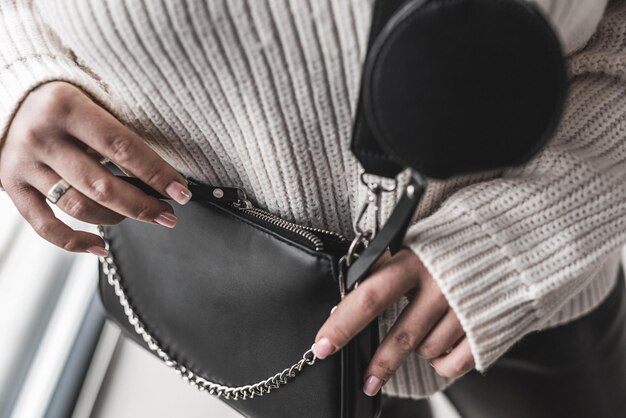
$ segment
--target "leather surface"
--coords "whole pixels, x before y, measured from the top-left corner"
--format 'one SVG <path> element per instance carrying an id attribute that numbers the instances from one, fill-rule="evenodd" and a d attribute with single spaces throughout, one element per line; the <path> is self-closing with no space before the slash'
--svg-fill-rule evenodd
<path id="1" fill-rule="evenodd" d="M 395 177 L 398 173 L 404 169 L 403 165 L 397 161 L 382 148 L 379 144 L 371 129 L 365 116 L 363 105 L 363 80 L 362 80 L 353 129 L 351 147 L 352 151 L 366 171 L 368 173 L 390 178 Z M 373 11 L 368 44 L 368 56 L 370 49 L 376 38 L 387 22 L 393 15 L 407 0 L 385 0 L 375 2 Z"/>
<path id="2" fill-rule="evenodd" d="M 371 173 L 389 176 L 400 171 L 391 169 L 390 160 L 398 167 L 409 167 L 428 177 L 442 179 L 457 175 L 512 166 L 527 161 L 551 138 L 560 120 L 567 90 L 565 63 L 558 38 L 544 17 L 531 3 L 524 0 L 408 0 L 389 20 L 375 38 L 365 62 L 357 122 L 352 148 L 366 170 Z M 372 137 L 378 142 L 378 148 L 372 144 Z M 381 148 L 388 157 L 382 157 Z"/>
<path id="3" fill-rule="evenodd" d="M 364 329 L 357 338 L 352 340 L 342 351 L 342 358 L 344 369 L 344 380 L 343 387 L 344 393 L 342 397 L 344 403 L 343 412 L 343 416 L 348 417 L 373 417 L 378 418 L 381 410 L 381 393 L 374 397 L 368 397 L 363 392 L 363 386 L 367 367 L 379 345 L 379 335 L 377 321 Z"/>
<path id="4" fill-rule="evenodd" d="M 176 228 L 170 229 L 130 220 L 105 230 L 131 303 L 148 329 L 175 358 L 207 379 L 227 385 L 246 385 L 265 379 L 297 362 L 313 342 L 317 331 L 339 299 L 334 255 L 314 251 L 289 241 L 266 229 L 238 217 L 235 209 L 225 209 L 217 204 L 193 202 L 177 207 L 179 222 Z M 352 356 L 348 351 L 343 366 L 340 355 L 336 355 L 307 368 L 289 384 L 263 397 L 242 401 L 225 401 L 248 417 L 304 417 L 345 418 L 374 416 L 377 399 L 351 393 L 357 388 L 361 394 L 363 374 L 369 358 Z M 145 345 L 130 328 L 112 288 L 101 273 L 100 293 L 109 315 L 140 344 Z M 370 352 L 378 341 L 372 341 L 372 333 L 378 332 L 376 321 L 352 344 Z M 349 411 L 342 397 L 342 387 L 359 404 Z"/>
<path id="5" fill-rule="evenodd" d="M 231 187 L 218 187 L 199 183 L 190 178 L 185 178 L 188 182 L 188 188 L 192 194 L 194 200 L 198 201 L 222 203 L 235 202 L 245 198 L 245 194 L 242 189 Z M 148 195 L 160 199 L 168 199 L 168 197 L 163 195 L 139 179 L 134 177 L 128 176 L 115 165 L 111 162 L 106 162 L 105 167 L 119 178 L 136 187 Z M 215 194 L 217 189 L 219 189 L 219 194 Z"/>

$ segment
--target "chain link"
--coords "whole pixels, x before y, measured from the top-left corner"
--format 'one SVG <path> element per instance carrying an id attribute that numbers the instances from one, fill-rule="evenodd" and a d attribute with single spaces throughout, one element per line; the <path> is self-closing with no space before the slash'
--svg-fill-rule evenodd
<path id="1" fill-rule="evenodd" d="M 104 234 L 103 226 L 98 226 L 99 233 L 105 242 L 105 248 L 110 251 L 107 257 L 99 257 L 103 272 L 107 277 L 107 283 L 113 287 L 129 323 L 147 345 L 148 349 L 159 357 L 167 366 L 171 368 L 184 380 L 201 391 L 205 391 L 219 398 L 234 400 L 241 400 L 250 399 L 268 394 L 273 390 L 285 385 L 299 374 L 305 366 L 310 366 L 316 363 L 316 358 L 313 353 L 312 348 L 305 352 L 300 360 L 293 365 L 274 375 L 257 383 L 236 387 L 227 386 L 207 380 L 175 360 L 163 349 L 155 338 L 149 333 L 129 302 L 122 285 L 122 279 L 118 272 L 115 262 L 110 250 L 110 245 Z"/>

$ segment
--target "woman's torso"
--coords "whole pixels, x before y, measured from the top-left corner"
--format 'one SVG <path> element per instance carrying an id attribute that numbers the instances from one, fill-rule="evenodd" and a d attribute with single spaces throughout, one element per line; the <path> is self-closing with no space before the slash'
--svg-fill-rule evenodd
<path id="1" fill-rule="evenodd" d="M 368 191 L 360 182 L 360 166 L 350 151 L 350 137 L 373 0 L 213 0 L 34 0 L 45 20 L 75 55 L 78 62 L 105 86 L 109 94 L 105 106 L 142 136 L 158 152 L 184 174 L 203 182 L 243 187 L 256 204 L 290 220 L 353 235 L 352 223 Z M 450 383 L 435 375 L 431 367 L 413 355 L 387 391 L 415 396 L 430 393 Z M 448 181 L 430 183 L 417 214 L 419 219 L 433 212 L 447 196 L 469 184 L 494 177 L 500 173 L 489 173 L 484 175 L 459 177 Z M 592 288 L 585 288 L 553 317 L 546 320 L 546 326 L 553 326 L 584 314 L 601 299 Z M 616 254 L 604 265 L 595 281 L 608 289 L 619 259 Z M 381 218 L 386 219 L 401 191 L 384 196 Z M 392 324 L 400 310 L 390 310 L 382 321 L 383 333 Z M 404 174 L 399 180 L 400 187 L 407 181 Z"/>
<path id="2" fill-rule="evenodd" d="M 107 0 L 89 1 L 65 0 L 36 0 L 44 18 L 83 64 L 101 80 L 110 93 L 109 108 L 184 174 L 203 182 L 243 187 L 256 204 L 291 220 L 352 235 L 352 221 L 367 192 L 359 179 L 359 165 L 349 149 L 353 113 L 357 99 L 362 63 L 365 53 L 373 0 L 325 1 L 278 0 L 234 1 L 171 0 L 166 1 Z M 431 211 L 451 191 L 484 177 L 464 178 L 431 185 L 422 205 L 421 216 Z M 382 215 L 385 219 L 398 197 L 398 193 L 384 197 Z"/>

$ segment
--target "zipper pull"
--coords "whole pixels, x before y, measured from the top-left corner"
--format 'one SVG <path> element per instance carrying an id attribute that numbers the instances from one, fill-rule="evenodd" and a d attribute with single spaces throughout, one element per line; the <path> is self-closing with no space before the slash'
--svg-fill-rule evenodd
<path id="1" fill-rule="evenodd" d="M 253 206 L 247 198 L 243 189 L 232 187 L 220 187 L 201 184 L 192 179 L 186 178 L 188 182 L 188 188 L 192 194 L 192 201 L 223 203 L 233 203 L 244 206 L 248 208 Z M 164 196 L 142 181 L 138 178 L 122 175 L 116 175 L 117 177 L 138 188 L 150 196 L 165 200 L 171 198 Z"/>
<path id="2" fill-rule="evenodd" d="M 191 179 L 187 178 L 189 191 L 192 193 L 192 200 L 199 201 L 221 203 L 234 203 L 238 205 L 249 205 L 251 208 L 251 204 L 247 198 L 243 189 L 234 187 L 224 187 L 201 184 Z"/>
<path id="3" fill-rule="evenodd" d="M 236 208 L 241 210 L 254 208 L 254 206 L 246 197 L 242 189 L 243 196 L 241 199 L 233 203 Z"/>

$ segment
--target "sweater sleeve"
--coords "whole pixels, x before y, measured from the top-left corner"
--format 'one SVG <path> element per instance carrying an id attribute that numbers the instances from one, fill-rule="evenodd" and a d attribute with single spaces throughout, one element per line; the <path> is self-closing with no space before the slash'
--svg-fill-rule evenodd
<path id="1" fill-rule="evenodd" d="M 432 215 L 417 222 L 409 228 L 405 242 L 423 261 L 456 313 L 466 333 L 479 371 L 484 371 L 516 342 L 533 330 L 541 329 L 543 324 L 590 281 L 608 255 L 619 249 L 626 241 L 626 87 L 626 49 L 622 41 L 626 36 L 626 7 L 622 6 L 606 17 L 585 49 L 570 58 L 571 83 L 568 104 L 558 132 L 541 154 L 525 166 L 505 171 L 502 177 L 468 186 L 451 195 Z"/>
<path id="2" fill-rule="evenodd" d="M 13 116 L 24 98 L 33 88 L 48 81 L 61 80 L 75 84 L 99 100 L 105 101 L 106 91 L 96 77 L 77 62 L 71 50 L 65 47 L 53 31 L 46 25 L 33 4 L 33 0 L 5 0 L 0 3 L 0 147 L 1 147 Z"/>

